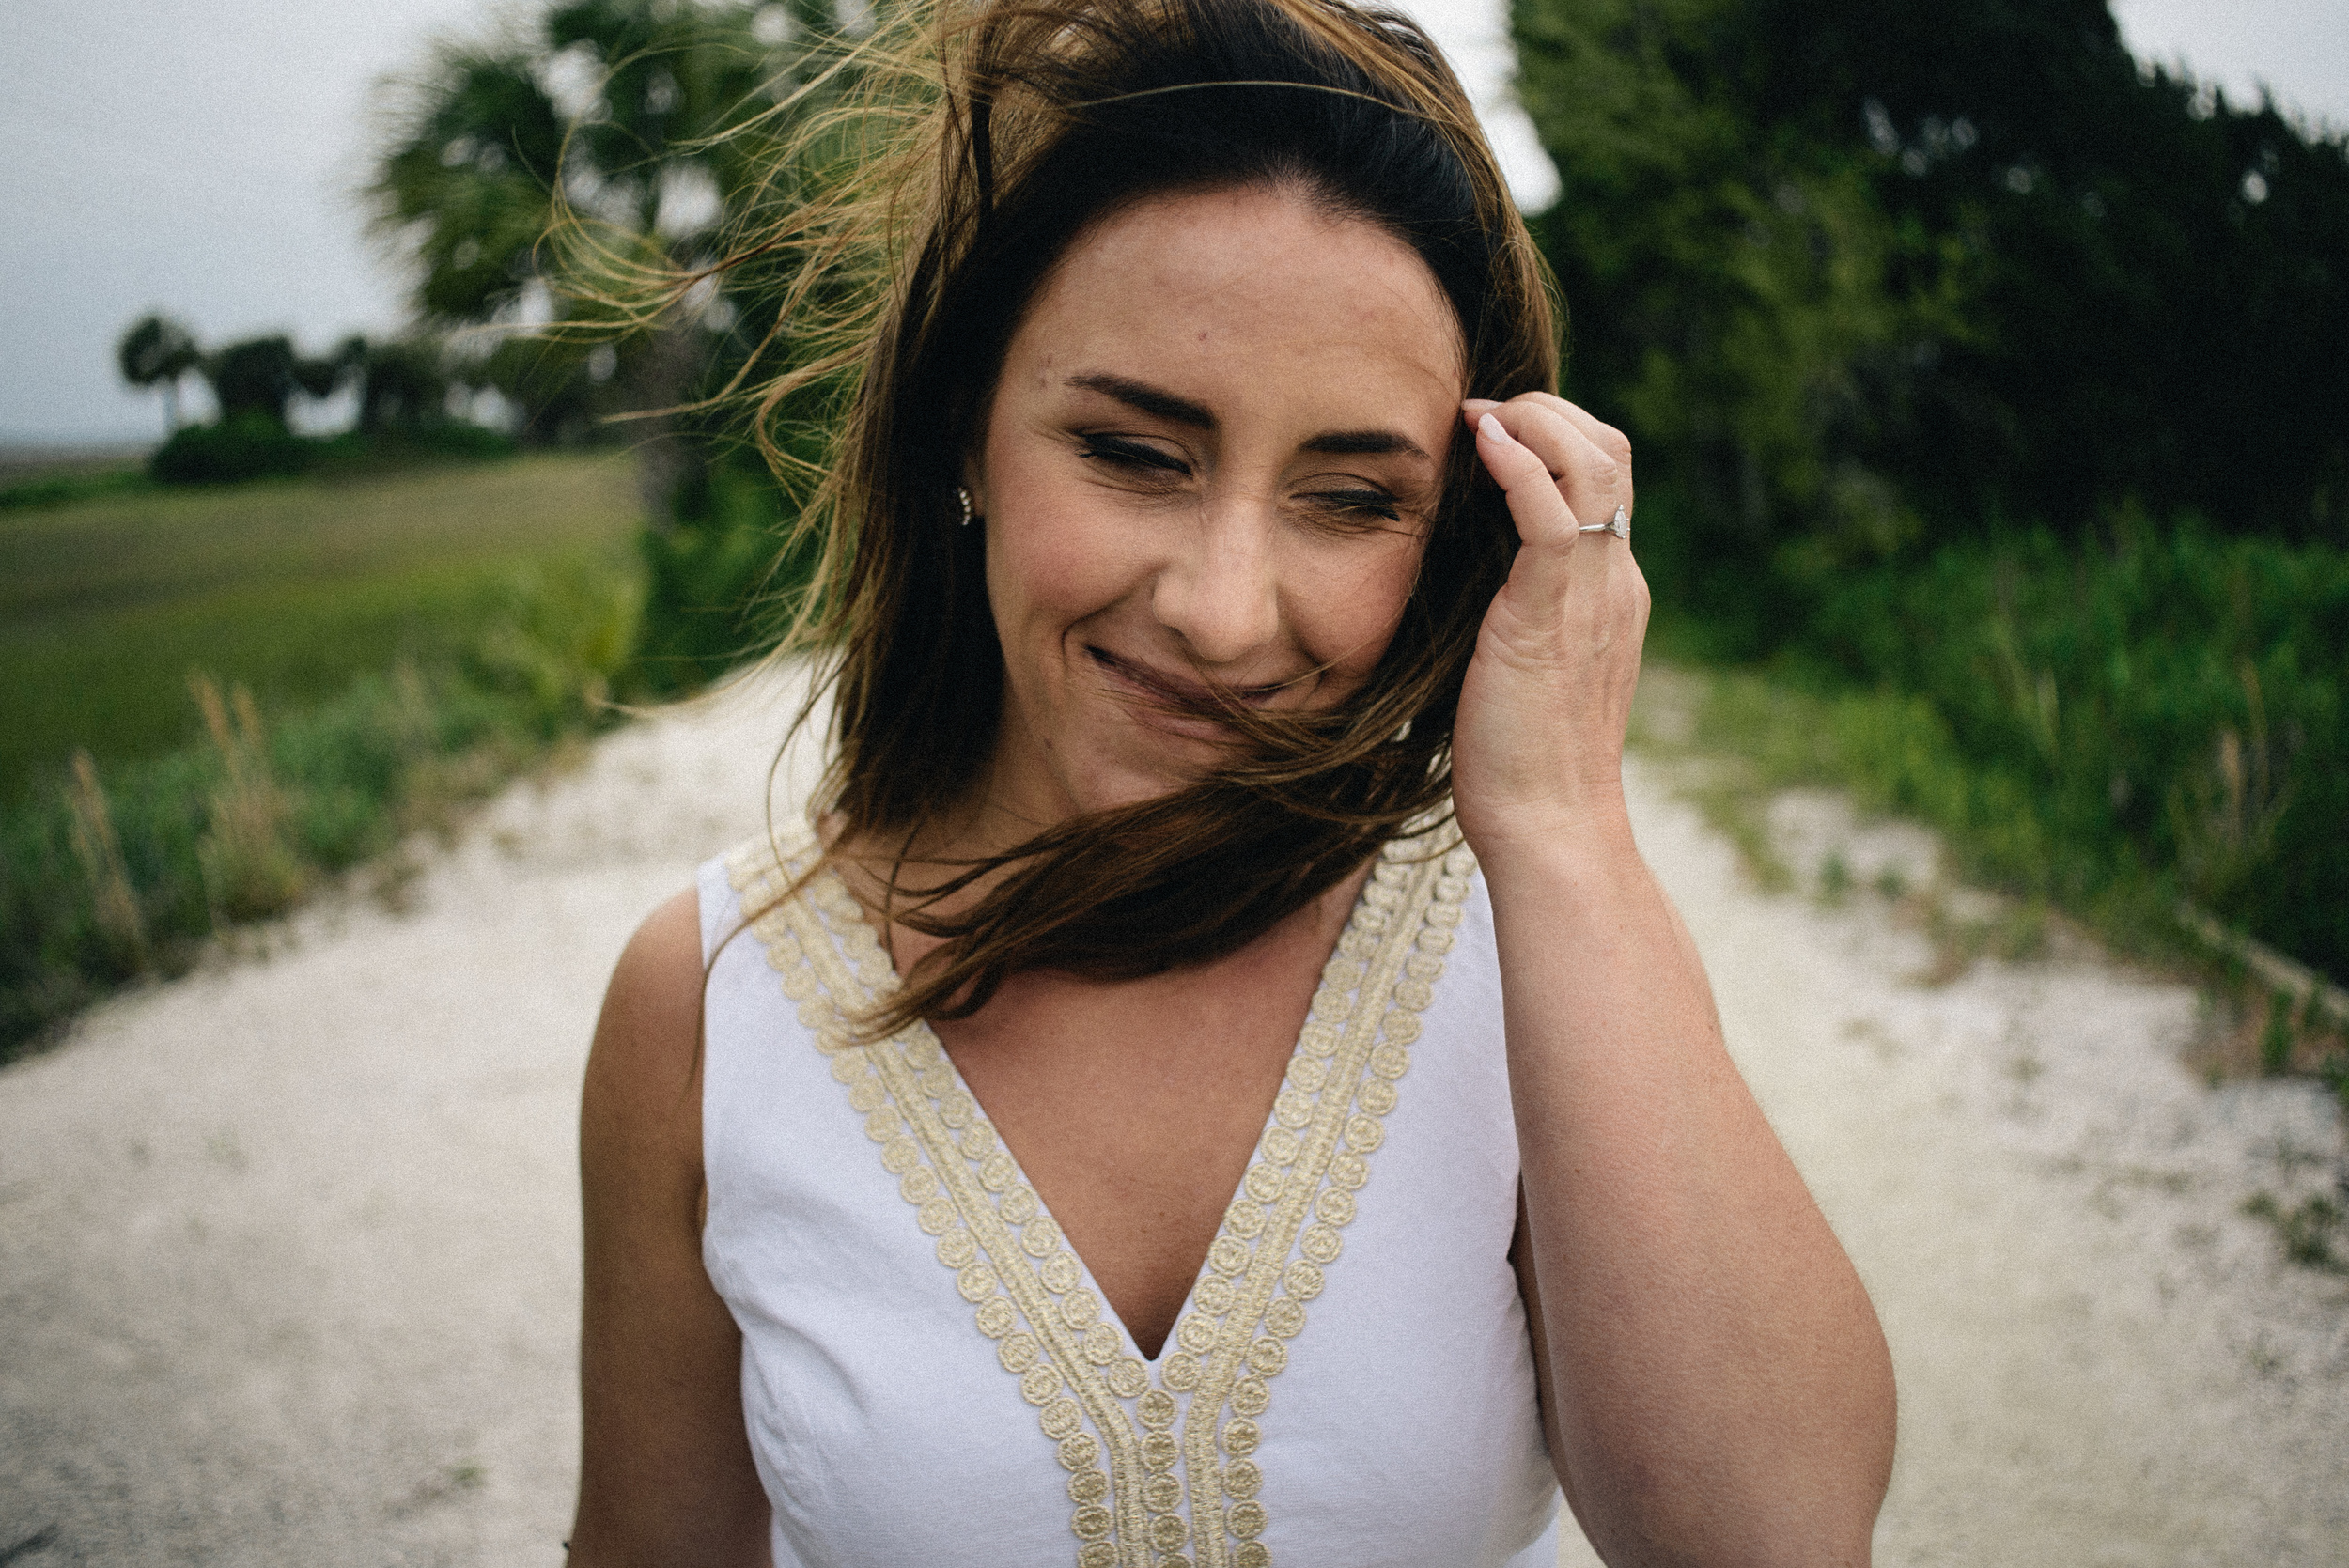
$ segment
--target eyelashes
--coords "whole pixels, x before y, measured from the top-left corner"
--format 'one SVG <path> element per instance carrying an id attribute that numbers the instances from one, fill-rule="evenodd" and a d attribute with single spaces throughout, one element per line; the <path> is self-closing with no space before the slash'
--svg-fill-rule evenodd
<path id="1" fill-rule="evenodd" d="M 1162 488 L 1191 475 L 1191 467 L 1185 459 L 1145 443 L 1106 434 L 1084 436 L 1078 457 L 1121 472 L 1129 478 Z M 1393 523 L 1402 520 L 1396 497 L 1381 489 L 1353 489 L 1304 492 L 1299 498 L 1324 513 L 1331 521 L 1362 524 L 1375 522 Z"/>
<path id="2" fill-rule="evenodd" d="M 1370 517 L 1388 522 L 1401 521 L 1400 512 L 1394 498 L 1381 491 L 1364 490 L 1339 490 L 1333 491 L 1309 492 L 1305 498 L 1342 513 Z"/>
<path id="3" fill-rule="evenodd" d="M 1108 435 L 1095 435 L 1083 438 L 1084 444 L 1078 454 L 1081 458 L 1099 461 L 1131 472 L 1163 474 L 1174 477 L 1189 477 L 1190 466 L 1177 457 L 1143 443 Z"/>

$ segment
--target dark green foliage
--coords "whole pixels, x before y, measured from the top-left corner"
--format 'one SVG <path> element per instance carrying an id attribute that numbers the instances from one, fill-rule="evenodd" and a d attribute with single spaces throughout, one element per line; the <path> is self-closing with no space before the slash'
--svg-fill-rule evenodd
<path id="1" fill-rule="evenodd" d="M 707 402 L 730 385 L 754 385 L 797 346 L 773 331 L 783 258 L 723 271 L 666 307 L 637 317 L 619 302 L 644 303 L 645 279 L 712 267 L 736 237 L 726 228 L 754 198 L 777 199 L 797 177 L 775 155 L 803 104 L 778 114 L 795 81 L 797 43 L 837 28 L 830 0 L 763 6 L 734 0 L 573 0 L 550 6 L 491 43 L 441 47 L 397 119 L 369 191 L 381 230 L 416 247 L 419 317 L 437 325 L 510 321 L 536 289 L 556 318 L 545 333 L 507 336 L 471 374 L 521 411 L 521 439 L 533 445 L 612 432 L 634 450 L 647 522 L 641 548 L 649 574 L 638 668 L 657 691 L 686 691 L 772 643 L 773 629 L 760 592 L 797 581 L 792 566 L 776 564 L 788 507 L 761 460 L 745 449 L 739 402 Z"/>
<path id="2" fill-rule="evenodd" d="M 2341 717 L 2349 595 L 2349 148 L 2130 59 L 2103 0 L 1931 0 L 1891 8 L 1853 0 L 1514 0 L 1522 98 L 1560 171 L 1563 194 L 1536 225 L 1573 312 L 1566 392 L 1628 430 L 1641 456 L 1641 546 L 1665 644 L 1705 658 L 1774 655 L 1820 677 L 1921 700 L 1948 754 L 1886 791 L 1956 833 L 1983 875 L 2081 911 L 2185 895 L 2317 967 L 2349 973 L 2349 737 Z"/>
<path id="3" fill-rule="evenodd" d="M 2159 921 L 2181 896 L 2325 971 L 2349 974 L 2349 551 L 2255 538 L 2225 539 L 2195 526 L 2164 532 L 2124 522 L 2101 542 L 2070 545 L 2044 532 L 2005 541 L 1948 543 L 1923 561 L 1851 569 L 1824 598 L 1800 656 L 1781 656 L 1791 677 L 1816 676 L 1827 693 L 1860 687 L 1853 712 L 1913 704 L 1914 715 L 1890 729 L 1855 722 L 1830 775 L 1858 773 L 1879 804 L 1917 813 L 1950 833 L 1969 871 L 2011 891 L 2125 924 Z"/>
<path id="4" fill-rule="evenodd" d="M 232 423 L 184 427 L 151 457 L 148 473 L 163 484 L 225 484 L 313 473 L 344 474 L 446 459 L 482 459 L 512 455 L 518 444 L 505 434 L 465 422 L 443 418 L 418 426 L 387 425 L 372 431 L 359 430 L 330 437 L 302 437 L 263 417 L 248 414 Z"/>
<path id="5" fill-rule="evenodd" d="M 1921 567 L 1856 572 L 1828 598 L 1815 641 L 1862 677 L 1929 694 L 1968 751 L 2019 771 L 2058 850 L 2046 869 L 2049 893 L 2077 899 L 2107 877 L 2116 856 L 2168 869 L 2181 892 L 2271 943 L 2337 975 L 2349 970 L 2349 731 L 2342 706 L 2349 691 L 2349 552 L 2255 539 L 2223 541 L 2195 527 L 2166 534 L 2138 528 L 2105 545 L 2068 548 L 2044 534 L 2002 545 L 1948 546 Z"/>
<path id="6" fill-rule="evenodd" d="M 613 398 L 596 373 L 599 363 L 590 348 L 579 343 L 519 336 L 505 338 L 473 372 L 479 381 L 498 391 L 518 412 L 517 437 L 531 447 L 578 446 L 626 438 L 624 433 L 602 422 L 612 411 Z"/>
<path id="7" fill-rule="evenodd" d="M 451 381 L 440 345 L 425 338 L 411 338 L 376 344 L 355 335 L 338 349 L 336 357 L 358 385 L 360 402 L 354 428 L 369 434 L 394 430 L 415 433 L 448 425 L 447 401 Z"/>
<path id="8" fill-rule="evenodd" d="M 361 335 L 349 336 L 323 359 L 304 358 L 283 334 L 246 340 L 204 356 L 183 327 L 151 315 L 128 330 L 117 351 L 122 374 L 135 385 L 162 384 L 172 402 L 171 437 L 150 459 L 149 474 L 165 483 L 222 483 L 304 473 L 325 460 L 386 444 L 454 454 L 487 455 L 482 432 L 451 417 L 447 398 L 454 382 L 443 344 L 420 334 L 373 344 Z M 354 429 L 368 442 L 337 443 L 294 435 L 288 422 L 288 406 L 297 394 L 323 401 L 348 385 L 357 386 L 360 403 Z M 212 386 L 221 415 L 214 425 L 181 429 L 178 425 L 175 390 L 178 378 L 191 368 L 201 369 Z"/>
<path id="9" fill-rule="evenodd" d="M 125 380 L 134 386 L 143 387 L 177 379 L 196 367 L 201 356 L 192 334 L 178 321 L 157 315 L 149 315 L 129 328 L 117 347 L 117 365 Z"/>
<path id="10" fill-rule="evenodd" d="M 700 483 L 692 472 L 705 454 L 687 416 L 666 413 L 693 399 L 703 369 L 742 310 L 710 291 L 622 330 L 604 290 L 635 288 L 641 269 L 691 271 L 717 260 L 717 223 L 733 196 L 769 173 L 754 154 L 762 138 L 719 134 L 772 110 L 789 77 L 761 19 L 773 9 L 730 0 L 573 0 L 489 41 L 440 46 L 398 109 L 368 190 L 379 230 L 415 256 L 418 318 L 434 326 L 513 324 L 533 298 L 555 313 L 549 333 L 507 338 L 467 375 L 500 391 L 521 410 L 521 437 L 531 444 L 579 440 L 616 414 L 636 413 L 628 430 L 649 455 L 647 498 L 656 513 L 673 510 L 668 492 Z M 614 277 L 552 276 L 570 244 L 594 257 L 582 270 Z"/>
<path id="11" fill-rule="evenodd" d="M 322 442 L 292 433 L 281 420 L 260 412 L 249 411 L 218 424 L 188 426 L 176 432 L 149 459 L 149 476 L 165 484 L 219 484 L 304 473 L 316 464 Z"/>
<path id="12" fill-rule="evenodd" d="M 389 220 L 410 225 L 422 272 L 417 302 L 428 318 L 480 321 L 514 306 L 536 272 L 533 254 L 551 219 L 550 194 L 563 150 L 564 120 L 526 55 L 486 49 L 450 49 L 434 64 L 442 78 L 434 101 L 379 169 L 377 190 Z"/>
<path id="13" fill-rule="evenodd" d="M 117 366 L 125 380 L 135 387 L 161 386 L 164 399 L 166 434 L 179 428 L 178 395 L 180 379 L 198 366 L 202 357 L 193 335 L 183 325 L 171 318 L 150 314 L 129 328 L 117 346 Z"/>
<path id="14" fill-rule="evenodd" d="M 273 335 L 231 344 L 201 361 L 200 367 L 211 385 L 224 427 L 263 420 L 284 427 L 292 397 L 299 392 L 321 398 L 332 395 L 339 379 L 339 367 L 333 363 L 302 360 L 287 336 Z"/>
<path id="15" fill-rule="evenodd" d="M 2221 531 L 2349 540 L 2349 167 L 2340 140 L 2307 137 L 2268 109 L 2249 113 L 2130 60 L 2102 0 L 1936 0 L 1890 9 L 1851 0 L 1517 0 L 1522 97 L 1559 167 L 1563 194 L 1541 227 L 1574 313 L 1568 391 L 1630 430 L 1641 451 L 1650 542 L 1668 530 L 1657 582 L 1667 598 L 1703 613 L 1721 647 L 1754 652 L 1798 632 L 1824 578 L 1843 567 L 2019 522 L 2078 537 L 2116 505 L 2198 511 Z"/>
<path id="16" fill-rule="evenodd" d="M 804 582 L 810 563 L 782 553 L 789 517 L 782 491 L 754 454 L 739 453 L 713 467 L 700 491 L 688 497 L 687 514 L 667 528 L 647 528 L 639 539 L 647 575 L 633 670 L 651 691 L 665 694 L 691 691 L 774 644 L 779 629 L 779 606 Z"/>

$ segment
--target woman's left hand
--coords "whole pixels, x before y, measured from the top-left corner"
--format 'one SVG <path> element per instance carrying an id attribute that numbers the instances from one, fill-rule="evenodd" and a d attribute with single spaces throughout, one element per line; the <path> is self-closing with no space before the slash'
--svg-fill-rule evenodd
<path id="1" fill-rule="evenodd" d="M 1626 437 L 1560 396 L 1535 391 L 1501 403 L 1471 399 L 1463 405 L 1482 462 L 1503 490 L 1522 544 L 1508 579 L 1486 613 L 1462 693 L 1454 737 L 1454 792 L 1458 822 L 1471 847 L 1487 862 L 1519 845 L 1557 845 L 1583 835 L 1628 833 L 1622 783 L 1622 753 L 1651 599 L 1626 539 L 1580 529 L 1632 511 L 1631 449 Z"/>
<path id="2" fill-rule="evenodd" d="M 1890 1467 L 1894 1407 L 1890 1361 L 1863 1287 L 1731 1061 L 1695 944 L 1633 843 L 1623 788 L 1623 748 L 1650 600 L 1626 542 L 1595 530 L 1633 505 L 1628 442 L 1559 397 L 1531 393 L 1503 404 L 1468 403 L 1480 458 L 1504 491 L 1522 546 L 1485 618 L 1464 687 L 1454 739 L 1455 806 L 1491 897 L 1524 1208 L 1519 1239 L 1529 1309 L 1545 1327 L 1540 1372 L 1555 1464 L 1587 1535 L 1609 1561 L 1863 1563 Z"/>

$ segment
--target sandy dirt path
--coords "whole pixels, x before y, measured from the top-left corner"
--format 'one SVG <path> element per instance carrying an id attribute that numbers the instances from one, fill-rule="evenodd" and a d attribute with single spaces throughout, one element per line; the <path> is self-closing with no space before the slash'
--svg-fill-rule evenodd
<path id="1" fill-rule="evenodd" d="M 630 927 L 705 855 L 756 830 L 779 700 L 771 692 L 634 726 L 603 740 L 581 771 L 508 793 L 415 882 L 404 915 L 354 899 L 308 911 L 243 955 L 98 1010 L 63 1048 L 0 1072 L 0 1564 L 558 1564 L 575 1473 L 576 1082 L 604 976 Z M 2204 1089 L 2178 1062 L 2198 1017 L 2192 994 L 2091 962 L 1982 967 L 1951 986 L 1920 986 L 1929 951 L 1866 896 L 1839 908 L 1751 892 L 1728 846 L 1637 761 L 1630 773 L 1641 845 L 1687 914 L 1711 970 L 1736 1057 L 1865 1276 L 1891 1337 L 1903 1396 L 1899 1472 L 1877 1536 L 1879 1563 L 2092 1567 L 2349 1564 L 2349 1285 L 2279 1262 L 2272 1233 L 2239 1210 L 2255 1190 L 2293 1198 L 2335 1180 L 2341 1133 L 2325 1098 L 2295 1084 Z M 1805 854 L 1835 846 L 1866 882 L 1876 862 L 1930 861 L 1915 833 L 1849 823 L 1829 801 L 1792 800 L 1785 830 Z"/>

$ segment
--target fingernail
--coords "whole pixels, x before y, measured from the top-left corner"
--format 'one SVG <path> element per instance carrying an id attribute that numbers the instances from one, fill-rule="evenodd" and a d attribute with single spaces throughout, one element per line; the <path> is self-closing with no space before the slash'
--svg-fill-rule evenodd
<path id="1" fill-rule="evenodd" d="M 1507 433 L 1497 417 L 1487 412 L 1479 419 L 1478 426 L 1480 437 L 1504 442 L 1509 439 Z"/>
<path id="2" fill-rule="evenodd" d="M 1501 406 L 1497 400 L 1479 398 L 1465 398 L 1461 404 L 1464 409 L 1473 411 L 1489 411 Z"/>

